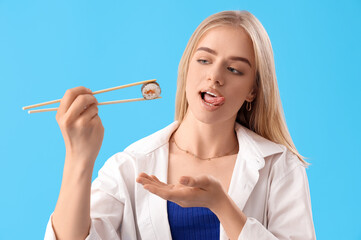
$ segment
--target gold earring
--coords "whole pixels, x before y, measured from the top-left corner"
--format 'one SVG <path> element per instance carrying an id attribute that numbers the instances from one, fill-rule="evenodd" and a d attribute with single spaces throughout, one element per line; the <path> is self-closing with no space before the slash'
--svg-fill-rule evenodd
<path id="1" fill-rule="evenodd" d="M 247 100 L 246 105 L 246 109 L 247 111 L 251 111 L 252 107 L 251 102 L 248 102 Z"/>

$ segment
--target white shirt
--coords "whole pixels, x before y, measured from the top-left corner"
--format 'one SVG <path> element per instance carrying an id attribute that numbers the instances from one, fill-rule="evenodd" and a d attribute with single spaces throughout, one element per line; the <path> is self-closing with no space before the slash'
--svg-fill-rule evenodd
<path id="1" fill-rule="evenodd" d="M 299 159 L 284 146 L 270 141 L 260 136 L 236 122 L 235 127 L 239 144 L 239 149 L 230 184 L 228 194 L 248 218 L 239 236 L 239 240 L 291 239 L 296 240 L 316 239 L 313 222 L 308 181 L 305 168 Z M 145 190 L 141 184 L 136 183 L 135 179 L 142 172 L 157 176 L 160 181 L 167 182 L 169 147 L 169 138 L 178 126 L 178 122 L 174 122 L 165 128 L 132 144 L 123 151 L 110 157 L 99 171 L 98 176 L 92 183 L 91 196 L 91 226 L 87 240 L 128 239 L 153 239 L 163 240 L 172 239 L 167 215 L 167 201 Z M 45 235 L 45 239 L 56 239 L 53 230 L 50 216 Z M 220 239 L 224 240 L 228 238 L 221 224 L 220 227 Z"/>

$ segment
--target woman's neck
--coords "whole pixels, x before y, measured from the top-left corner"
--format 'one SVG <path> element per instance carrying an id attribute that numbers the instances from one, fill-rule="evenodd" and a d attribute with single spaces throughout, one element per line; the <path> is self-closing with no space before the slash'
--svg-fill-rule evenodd
<path id="1" fill-rule="evenodd" d="M 194 154 L 200 158 L 212 158 L 216 156 L 221 156 L 225 155 L 234 154 L 238 152 L 238 148 L 236 146 L 238 142 L 234 129 L 235 119 L 230 119 L 224 122 L 209 124 L 201 122 L 194 117 L 194 116 L 189 109 L 186 115 L 180 125 L 176 131 L 173 135 L 173 137 L 178 145 L 183 149 L 187 150 Z"/>

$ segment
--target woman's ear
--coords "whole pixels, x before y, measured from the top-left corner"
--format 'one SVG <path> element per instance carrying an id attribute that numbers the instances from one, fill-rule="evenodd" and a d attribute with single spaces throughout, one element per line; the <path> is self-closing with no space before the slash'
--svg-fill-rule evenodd
<path id="1" fill-rule="evenodd" d="M 245 100 L 248 102 L 250 102 L 254 101 L 255 97 L 256 99 L 258 89 L 255 85 L 255 87 L 253 87 L 247 96 Z"/>

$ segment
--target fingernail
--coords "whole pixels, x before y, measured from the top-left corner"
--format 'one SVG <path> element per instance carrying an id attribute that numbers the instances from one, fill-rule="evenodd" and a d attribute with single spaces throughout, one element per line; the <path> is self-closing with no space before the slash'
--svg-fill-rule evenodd
<path id="1" fill-rule="evenodd" d="M 91 89 L 87 88 L 88 92 L 92 93 L 90 92 L 92 92 Z"/>

